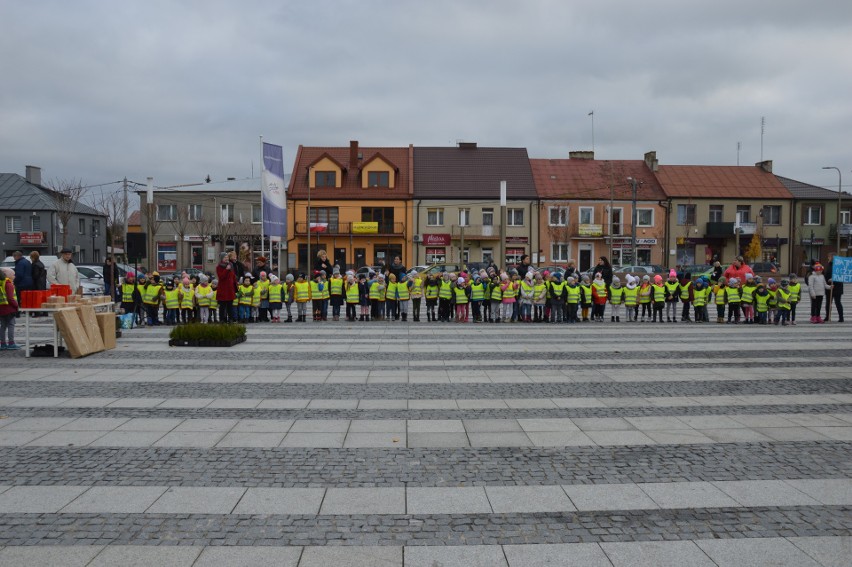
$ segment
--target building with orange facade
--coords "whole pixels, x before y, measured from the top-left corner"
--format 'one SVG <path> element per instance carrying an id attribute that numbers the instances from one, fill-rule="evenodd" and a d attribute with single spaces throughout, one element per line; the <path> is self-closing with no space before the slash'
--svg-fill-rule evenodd
<path id="1" fill-rule="evenodd" d="M 606 256 L 613 265 L 640 265 L 661 264 L 664 260 L 667 198 L 655 176 L 654 164 L 641 160 L 594 160 L 594 152 L 569 152 L 569 159 L 530 159 L 539 201 L 539 219 L 540 238 L 539 263 L 546 265 L 564 265 L 569 259 L 575 260 L 579 269 L 584 272 L 597 263 L 599 257 Z M 633 259 L 633 216 L 634 202 L 636 210 L 636 247 L 637 259 Z M 631 179 L 636 181 L 635 201 Z"/>
<path id="2" fill-rule="evenodd" d="M 404 263 L 411 261 L 411 241 L 413 180 L 412 175 L 413 147 L 360 147 L 358 141 L 351 141 L 349 147 L 298 147 L 288 191 L 288 205 L 287 209 L 289 233 L 287 242 L 289 269 L 308 272 L 319 249 L 326 250 L 328 255 L 342 270 L 391 261 L 398 254 Z"/>

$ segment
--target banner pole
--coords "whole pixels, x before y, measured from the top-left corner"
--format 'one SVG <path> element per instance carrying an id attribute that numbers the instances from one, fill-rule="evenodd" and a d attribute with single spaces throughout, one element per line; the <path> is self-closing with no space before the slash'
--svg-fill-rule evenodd
<path id="1" fill-rule="evenodd" d="M 261 170 L 260 181 L 260 190 L 261 226 L 261 256 L 263 256 L 265 247 L 264 240 L 264 207 L 263 184 L 263 173 L 265 166 L 263 147 L 263 136 L 259 135 L 260 143 Z"/>

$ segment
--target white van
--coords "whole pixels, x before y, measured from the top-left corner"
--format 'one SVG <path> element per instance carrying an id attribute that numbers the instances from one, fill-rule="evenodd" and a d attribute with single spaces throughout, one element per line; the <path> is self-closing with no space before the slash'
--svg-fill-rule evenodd
<path id="1" fill-rule="evenodd" d="M 40 255 L 40 260 L 44 265 L 46 270 L 49 267 L 58 260 L 58 256 L 52 255 Z M 1 267 L 14 267 L 14 256 L 7 256 L 0 266 Z M 29 261 L 29 255 L 23 256 Z"/>

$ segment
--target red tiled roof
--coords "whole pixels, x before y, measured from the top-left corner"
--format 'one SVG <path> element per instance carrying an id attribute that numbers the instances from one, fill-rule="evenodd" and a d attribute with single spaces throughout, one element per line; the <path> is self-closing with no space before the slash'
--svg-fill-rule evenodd
<path id="1" fill-rule="evenodd" d="M 793 199 L 792 194 L 776 176 L 757 166 L 705 166 L 683 165 L 660 165 L 656 174 L 664 192 L 670 197 L 770 199 Z"/>
<path id="2" fill-rule="evenodd" d="M 637 194 L 638 200 L 661 200 L 666 198 L 654 174 L 645 164 L 644 160 L 603 160 L 581 159 L 530 159 L 537 192 L 540 199 L 591 200 L 609 200 L 611 197 L 618 200 L 632 200 L 632 187 L 626 178 L 631 177 L 642 183 Z"/>
<path id="3" fill-rule="evenodd" d="M 411 199 L 409 155 L 410 147 L 358 147 L 357 151 L 362 157 L 355 168 L 350 166 L 350 146 L 334 147 L 309 147 L 299 146 L 288 192 L 288 199 L 308 199 L 308 167 L 324 155 L 329 157 L 345 168 L 342 177 L 342 186 L 338 188 L 310 188 L 311 199 L 321 200 L 340 199 L 361 199 L 366 200 L 389 199 Z M 361 188 L 360 168 L 377 155 L 379 155 L 393 167 L 397 168 L 394 188 Z"/>
<path id="4" fill-rule="evenodd" d="M 141 226 L 141 212 L 138 210 L 131 212 L 128 218 L 127 222 L 128 226 Z"/>

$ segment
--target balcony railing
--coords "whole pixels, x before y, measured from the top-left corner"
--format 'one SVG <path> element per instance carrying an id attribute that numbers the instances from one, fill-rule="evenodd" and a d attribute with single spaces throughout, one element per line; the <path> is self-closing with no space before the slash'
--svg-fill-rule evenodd
<path id="1" fill-rule="evenodd" d="M 734 235 L 734 222 L 709 222 L 706 224 L 705 237 L 710 238 L 726 238 Z"/>
<path id="2" fill-rule="evenodd" d="M 330 222 L 326 223 L 318 222 L 311 222 L 311 234 L 326 234 L 336 236 L 343 235 L 347 236 L 352 235 L 369 235 L 400 236 L 404 235 L 405 229 L 404 223 L 398 222 L 377 222 L 377 231 L 373 231 L 366 226 L 369 222 L 360 223 L 356 222 Z M 298 221 L 295 225 L 295 235 L 304 235 L 308 233 L 308 223 Z"/>
<path id="3" fill-rule="evenodd" d="M 470 240 L 500 240 L 500 234 L 499 227 L 491 225 L 452 225 L 451 228 L 452 239 L 457 240 L 461 238 L 463 232 L 464 238 Z"/>
<path id="4" fill-rule="evenodd" d="M 840 236 L 847 237 L 852 236 L 852 224 L 840 224 Z M 837 234 L 837 224 L 830 224 L 829 238 L 836 238 Z"/>

